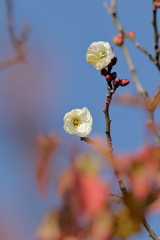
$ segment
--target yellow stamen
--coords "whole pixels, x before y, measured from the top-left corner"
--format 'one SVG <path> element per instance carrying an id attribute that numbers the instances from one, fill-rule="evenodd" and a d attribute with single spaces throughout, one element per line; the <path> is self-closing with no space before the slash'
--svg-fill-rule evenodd
<path id="1" fill-rule="evenodd" d="M 72 121 L 72 122 L 75 127 L 78 127 L 81 123 L 80 119 L 76 118 L 75 117 Z"/>

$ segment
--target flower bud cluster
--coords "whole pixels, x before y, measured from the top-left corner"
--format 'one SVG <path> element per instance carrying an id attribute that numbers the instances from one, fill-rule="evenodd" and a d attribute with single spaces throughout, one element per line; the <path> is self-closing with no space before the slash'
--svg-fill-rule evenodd
<path id="1" fill-rule="evenodd" d="M 118 46 L 122 46 L 124 42 L 124 38 L 123 35 L 118 35 L 114 37 L 112 41 L 113 41 L 114 44 Z"/>
<path id="2" fill-rule="evenodd" d="M 125 86 L 126 86 L 131 82 L 127 79 L 123 79 L 117 78 L 117 73 L 115 72 L 111 72 L 113 66 L 116 65 L 117 61 L 117 57 L 115 55 L 110 61 L 110 62 L 107 67 L 107 70 L 105 67 L 101 69 L 101 75 L 104 76 L 108 84 L 108 86 L 112 92 L 113 93 L 116 89 L 117 88 L 120 86 L 124 87 Z M 130 32 L 128 33 L 130 38 L 134 37 L 134 32 Z M 117 44 L 121 44 L 119 43 L 117 42 Z M 110 48 L 112 48 L 111 46 Z M 122 41 L 122 38 L 121 39 Z"/>
<path id="3" fill-rule="evenodd" d="M 114 87 L 116 88 L 120 86 L 124 87 L 125 86 L 126 86 L 131 82 L 127 79 L 123 79 L 117 78 L 117 73 L 115 72 L 109 73 L 106 69 L 102 69 L 101 71 L 101 75 L 103 75 L 106 79 L 106 80 L 110 85 L 112 81 Z"/>
<path id="4" fill-rule="evenodd" d="M 126 34 L 127 33 L 116 35 L 118 36 L 113 37 L 112 42 L 117 46 L 122 46 L 124 42 L 124 39 L 125 37 L 130 39 L 134 39 L 135 37 L 135 32 L 134 31 L 130 31 Z"/>

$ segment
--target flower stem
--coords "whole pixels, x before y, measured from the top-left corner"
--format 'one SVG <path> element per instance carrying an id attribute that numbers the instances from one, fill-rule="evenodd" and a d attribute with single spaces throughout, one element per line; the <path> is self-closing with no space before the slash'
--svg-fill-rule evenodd
<path id="1" fill-rule="evenodd" d="M 111 131 L 110 124 L 111 126 L 111 121 L 109 113 L 109 108 L 112 100 L 112 96 L 114 92 L 111 90 L 109 86 L 108 87 L 108 92 L 106 100 L 105 109 L 103 110 L 105 115 L 106 125 L 106 129 L 107 145 L 108 143 L 107 148 L 108 152 L 111 154 L 112 163 L 114 171 L 116 177 L 121 191 L 124 196 L 127 194 L 127 188 L 126 188 L 120 173 L 116 166 L 113 154 L 113 148 L 111 135 Z"/>
<path id="2" fill-rule="evenodd" d="M 105 109 L 103 110 L 105 115 L 106 123 L 106 134 L 108 146 L 108 151 L 112 153 L 113 151 L 112 140 L 111 136 L 110 129 L 111 120 L 109 114 L 109 108 L 112 98 L 112 94 L 110 93 L 108 94 L 107 95 Z"/>
<path id="3" fill-rule="evenodd" d="M 154 5 L 155 0 L 152 0 L 152 3 L 153 7 L 152 5 L 153 11 L 152 9 L 153 15 L 153 19 L 152 21 L 154 33 L 154 43 L 155 57 L 156 61 L 155 63 L 159 70 L 160 70 L 159 55 L 160 57 L 159 46 L 159 35 L 158 31 L 157 18 L 157 9 Z"/>
<path id="4" fill-rule="evenodd" d="M 148 122 L 149 124 L 154 126 L 155 125 L 154 116 L 154 110 L 148 110 Z M 156 128 L 157 127 L 154 127 L 153 134 L 154 138 L 155 136 L 155 141 L 157 146 L 160 146 L 160 137 Z"/>

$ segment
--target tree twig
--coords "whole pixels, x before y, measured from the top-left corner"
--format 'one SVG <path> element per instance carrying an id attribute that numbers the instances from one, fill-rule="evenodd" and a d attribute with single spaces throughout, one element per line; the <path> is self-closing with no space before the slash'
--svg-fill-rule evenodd
<path id="1" fill-rule="evenodd" d="M 109 193 L 109 196 L 112 197 L 116 197 L 122 199 L 123 199 L 123 196 L 115 193 Z"/>
<path id="2" fill-rule="evenodd" d="M 152 238 L 154 240 L 159 240 L 159 238 L 154 232 L 149 224 L 144 217 L 143 222 L 143 224 L 145 228 L 146 228 L 148 232 L 148 236 Z"/>
<path id="3" fill-rule="evenodd" d="M 2 70 L 15 65 L 21 62 L 26 62 L 25 58 L 23 57 L 25 57 L 25 53 L 23 52 L 19 52 L 19 54 L 15 54 L 17 55 L 9 59 L 5 60 L 1 62 L 0 63 L 0 70 Z"/>
<path id="4" fill-rule="evenodd" d="M 141 46 L 137 40 L 133 37 L 134 38 L 130 38 L 130 39 L 140 51 L 147 55 L 152 62 L 158 67 L 159 70 L 160 68 L 160 66 L 158 62 L 157 61 L 156 57 L 154 58 L 151 53 L 147 51 L 144 47 Z M 127 36 L 126 33 L 125 35 Z"/>
<path id="5" fill-rule="evenodd" d="M 12 0 L 5 0 L 6 8 L 6 14 L 8 30 L 10 40 L 12 45 L 15 50 L 16 53 L 15 56 L 1 62 L 0 63 L 0 70 L 3 69 L 7 68 L 11 66 L 15 65 L 20 62 L 26 62 L 25 58 L 26 54 L 26 46 L 25 46 L 28 36 L 28 34 L 29 30 L 28 25 L 24 25 L 22 30 L 21 32 L 21 36 L 18 38 L 16 37 L 14 23 L 13 11 L 13 7 Z"/>
<path id="6" fill-rule="evenodd" d="M 153 126 L 154 128 L 152 132 L 155 138 L 155 139 L 157 146 L 160 146 L 160 137 L 157 130 L 155 126 L 154 119 L 154 110 L 150 109 L 150 111 L 148 108 L 148 120 L 147 124 L 150 126 Z"/>
<path id="7" fill-rule="evenodd" d="M 138 92 L 142 95 L 146 102 L 147 102 L 148 98 L 148 96 L 146 92 L 141 85 L 138 79 L 134 65 L 132 62 L 132 59 L 125 44 L 122 45 L 122 50 L 125 57 L 130 71 L 132 75 L 133 80 Z M 119 33 L 124 34 L 125 34 L 123 28 L 120 23 L 117 17 L 116 8 L 116 4 L 117 0 L 111 0 L 111 2 L 110 7 L 105 1 L 104 6 L 110 15 Z M 108 101 L 106 101 L 105 115 L 106 121 L 106 129 L 108 129 L 109 131 L 106 131 L 108 142 L 110 151 L 112 151 L 112 143 L 110 131 L 110 121 L 109 112 L 109 108 L 111 100 L 110 100 L 108 105 Z M 115 167 L 114 171 L 118 181 L 119 186 L 124 197 L 127 195 L 127 188 L 126 188 L 122 178 L 121 177 L 120 173 Z M 147 231 L 148 231 L 149 235 L 153 240 L 157 240 L 159 239 L 156 234 L 155 234 L 146 220 L 147 219 L 143 219 L 143 224 Z"/>
<path id="8" fill-rule="evenodd" d="M 159 70 L 160 68 L 159 58 L 160 54 L 159 49 L 160 51 L 159 46 L 159 36 L 157 22 L 157 9 L 154 4 L 155 0 L 152 0 L 152 4 L 153 10 L 152 9 L 153 15 L 153 19 L 152 21 L 154 33 L 154 47 L 155 53 L 156 65 L 159 66 Z"/>
<path id="9" fill-rule="evenodd" d="M 137 75 L 136 70 L 132 61 L 132 59 L 129 53 L 128 49 L 124 43 L 122 46 L 122 50 L 126 60 L 127 64 L 132 76 L 135 86 L 137 90 L 141 95 L 142 97 L 146 99 L 147 97 L 147 93 L 140 83 Z M 110 15 L 115 26 L 119 33 L 123 35 L 125 34 L 124 30 L 117 17 L 116 9 L 112 7 L 116 5 L 115 4 L 110 6 L 106 3 L 108 2 L 104 2 L 103 4 L 106 10 L 109 14 Z"/>
<path id="10" fill-rule="evenodd" d="M 120 173 L 117 167 L 116 166 L 115 160 L 113 154 L 113 148 L 112 143 L 111 132 L 110 127 L 111 121 L 109 113 L 109 108 L 112 100 L 112 96 L 114 92 L 110 87 L 109 85 L 108 87 L 108 93 L 106 99 L 105 109 L 103 110 L 105 115 L 106 127 L 106 131 L 107 143 L 108 145 L 107 150 L 108 150 L 112 157 L 112 163 L 113 169 L 119 185 L 121 191 L 124 197 L 127 193 L 127 190 L 124 183 Z"/>
<path id="11" fill-rule="evenodd" d="M 141 46 L 135 38 L 130 38 L 130 39 L 140 51 L 147 55 L 149 58 L 158 68 L 160 71 L 159 56 L 159 52 L 158 41 L 159 37 L 157 25 L 156 16 L 156 11 L 157 11 L 155 7 L 153 5 L 153 19 L 154 33 L 154 38 L 155 44 L 154 42 L 155 50 L 155 57 L 153 57 L 151 53 L 149 53 L 146 49 Z M 119 33 L 125 37 L 127 37 L 127 35 L 124 30 L 124 29 L 120 23 L 117 17 L 116 9 L 117 1 L 116 0 L 112 1 L 111 2 L 110 7 L 107 2 L 105 2 L 103 3 L 104 7 L 110 15 L 114 24 L 117 29 Z"/>
<path id="12" fill-rule="evenodd" d="M 102 154 L 105 158 L 106 159 L 111 162 L 113 160 L 111 159 L 112 157 L 108 151 L 107 152 L 105 148 L 104 150 L 104 147 L 100 144 L 93 140 L 87 137 L 80 137 L 80 140 L 92 145 L 93 147 L 94 145 L 94 148 Z"/>
<path id="13" fill-rule="evenodd" d="M 14 25 L 13 8 L 12 0 L 5 0 L 6 4 L 7 23 L 8 27 L 8 31 L 11 42 L 13 46 L 17 52 L 21 49 L 24 48 L 25 43 L 28 37 L 28 33 L 29 29 L 28 25 L 24 25 L 22 29 L 20 37 L 16 37 L 16 35 Z"/>
<path id="14" fill-rule="evenodd" d="M 146 91 L 142 86 L 139 81 L 138 78 L 135 67 L 133 63 L 132 59 L 130 55 L 127 47 L 125 43 L 123 43 L 123 45 L 121 47 L 129 69 L 132 76 L 133 81 L 136 88 L 139 93 L 143 98 L 146 104 L 150 100 Z M 115 0 L 114 0 L 114 4 L 112 4 L 112 0 L 110 7 L 105 1 L 103 5 L 108 12 L 112 19 L 114 24 L 117 29 L 119 33 L 125 36 L 126 35 L 123 28 L 118 19 L 116 10 L 115 6 L 116 6 Z M 155 63 L 155 60 L 146 50 L 141 47 L 137 41 L 132 39 L 137 45 L 137 47 L 144 51 Z M 156 132 L 154 135 L 157 143 L 158 142 L 159 142 L 158 138 L 159 138 L 158 134 Z M 148 114 L 149 118 L 148 122 L 149 121 L 151 120 L 150 115 L 150 111 Z M 154 114 L 153 110 L 152 112 L 152 116 Z M 154 123 L 153 121 L 153 117 L 152 119 L 152 123 Z"/>

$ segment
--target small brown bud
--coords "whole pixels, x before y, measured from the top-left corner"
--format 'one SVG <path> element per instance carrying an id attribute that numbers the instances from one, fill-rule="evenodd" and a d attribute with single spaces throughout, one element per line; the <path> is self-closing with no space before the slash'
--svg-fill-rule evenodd
<path id="1" fill-rule="evenodd" d="M 113 81 L 117 76 L 117 73 L 116 72 L 112 72 L 114 73 L 111 73 L 111 77 Z"/>
<path id="2" fill-rule="evenodd" d="M 130 80 L 126 79 L 122 79 L 120 83 L 121 86 L 125 86 L 129 84 L 130 82 Z"/>
<path id="3" fill-rule="evenodd" d="M 122 45 L 124 42 L 124 37 L 122 35 L 118 35 L 114 37 L 112 41 L 115 45 L 119 46 L 123 46 Z"/>
<path id="4" fill-rule="evenodd" d="M 116 65 L 117 61 L 118 60 L 116 56 L 111 60 L 111 64 L 110 62 L 109 66 L 112 66 Z"/>
<path id="5" fill-rule="evenodd" d="M 121 80 L 119 78 L 115 78 L 117 79 L 114 79 L 113 84 L 116 88 L 117 87 L 121 84 Z"/>
<path id="6" fill-rule="evenodd" d="M 134 31 L 130 31 L 129 33 L 128 31 L 127 37 L 131 39 L 133 39 L 135 36 L 135 32 Z"/>
<path id="7" fill-rule="evenodd" d="M 104 76 L 105 76 L 109 73 L 108 72 L 106 69 L 102 69 L 101 71 L 101 75 Z"/>
<path id="8" fill-rule="evenodd" d="M 112 79 L 111 75 L 107 74 L 106 76 L 106 80 L 109 81 L 113 80 Z"/>

